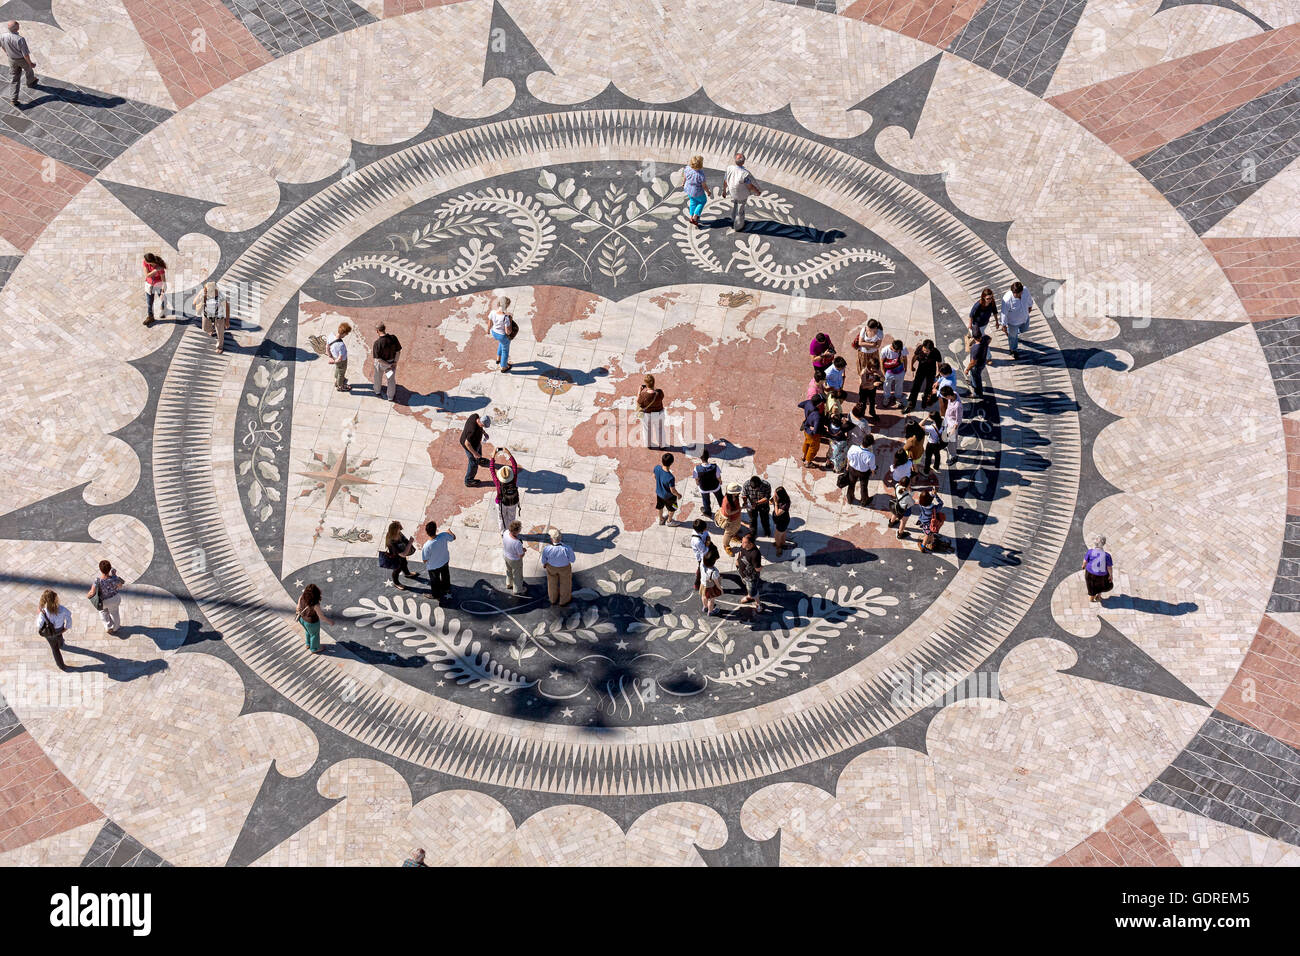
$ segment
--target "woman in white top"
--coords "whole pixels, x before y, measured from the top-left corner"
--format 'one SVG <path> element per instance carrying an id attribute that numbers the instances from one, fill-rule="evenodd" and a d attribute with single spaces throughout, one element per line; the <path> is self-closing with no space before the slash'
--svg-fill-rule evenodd
<path id="1" fill-rule="evenodd" d="M 47 588 L 42 594 L 39 603 L 39 613 L 37 623 L 37 631 L 49 643 L 56 665 L 63 671 L 68 670 L 61 653 L 64 642 L 63 634 L 71 627 L 72 621 L 70 611 L 59 603 L 58 593 Z"/>
<path id="2" fill-rule="evenodd" d="M 350 392 L 350 386 L 347 381 L 348 351 L 344 339 L 353 330 L 349 323 L 345 322 L 338 325 L 336 338 L 327 345 L 327 361 L 335 366 L 335 389 L 342 392 Z"/>
<path id="3" fill-rule="evenodd" d="M 883 327 L 878 320 L 872 319 L 859 332 L 852 343 L 857 355 L 857 368 L 859 375 L 868 368 L 873 368 L 883 376 L 883 371 L 880 367 L 879 353 L 884 339 Z"/>
<path id="4" fill-rule="evenodd" d="M 196 296 L 193 302 L 194 307 L 201 317 L 203 329 L 216 339 L 216 352 L 220 354 L 224 351 L 224 342 L 230 319 L 229 302 L 221 293 L 215 282 L 207 282 Z"/>
<path id="5" fill-rule="evenodd" d="M 493 303 L 493 308 L 489 311 L 486 321 L 487 330 L 498 343 L 497 355 L 499 366 L 499 371 L 504 372 L 509 371 L 511 367 L 509 360 L 510 340 L 509 333 L 513 318 L 509 311 L 511 300 L 507 297 L 500 297 Z"/>

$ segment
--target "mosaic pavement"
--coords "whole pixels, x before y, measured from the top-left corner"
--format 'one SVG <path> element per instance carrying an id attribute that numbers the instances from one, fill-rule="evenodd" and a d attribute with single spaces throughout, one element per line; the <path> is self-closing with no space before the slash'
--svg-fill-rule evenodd
<path id="1" fill-rule="evenodd" d="M 964 0 L 938 8 L 915 0 L 570 3 L 566 0 L 198 0 L 170 3 L 11 0 L 44 82 L 0 114 L 0 307 L 7 339 L 0 561 L 0 863 L 101 866 L 396 864 L 416 845 L 435 863 L 747 865 L 764 864 L 1276 865 L 1300 863 L 1300 112 L 1300 8 L 1280 0 Z M 846 504 L 831 475 L 799 467 L 797 430 L 811 335 L 825 330 L 843 350 L 868 317 L 895 336 L 960 354 L 963 316 L 980 289 L 1021 279 L 1038 301 L 1017 363 L 996 338 L 986 404 L 964 425 L 960 456 L 938 476 L 952 548 L 926 555 L 888 531 L 881 493 L 867 509 Z M 655 522 L 650 452 L 631 411 L 643 373 L 663 385 L 680 486 L 706 443 L 728 482 L 759 472 L 791 493 L 793 555 L 764 543 L 764 601 L 748 611 L 728 559 L 721 616 L 704 617 L 691 590 L 693 493 L 675 525 Z M 464 486 L 459 430 L 470 413 L 491 415 L 490 443 L 518 457 L 529 593 L 506 592 L 491 488 Z M 454 530 L 451 602 L 393 588 L 374 556 L 390 519 Z M 713 198 L 695 231 L 685 221 L 680 166 L 700 152 L 712 186 L 738 146 L 763 189 L 741 234 Z M 537 554 L 547 528 L 559 528 L 578 554 L 573 605 L 550 609 Z M 31 628 L 42 587 L 58 587 L 74 616 L 66 675 Z M 128 580 L 120 635 L 106 635 L 81 595 L 103 556 Z M 222 355 L 184 304 L 210 278 L 230 293 L 234 322 Z M 482 317 L 496 294 L 510 295 L 520 327 L 510 374 L 498 374 Z M 177 315 L 141 326 L 143 251 L 165 256 Z M 396 403 L 373 395 L 371 345 L 380 321 L 403 340 Z M 324 653 L 307 655 L 292 607 L 309 580 L 325 591 Z M 1079 563 L 1098 533 L 1116 557 L 1115 591 L 1089 604 Z M 346 320 L 352 392 L 338 392 L 318 347 Z M 876 449 L 898 447 L 903 419 L 884 409 Z"/>

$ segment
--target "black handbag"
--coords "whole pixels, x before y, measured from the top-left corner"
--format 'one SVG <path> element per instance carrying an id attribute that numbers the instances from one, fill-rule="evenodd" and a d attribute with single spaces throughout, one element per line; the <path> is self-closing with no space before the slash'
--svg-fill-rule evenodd
<path id="1" fill-rule="evenodd" d="M 57 636 L 57 630 L 45 611 L 42 611 L 42 619 L 38 629 L 38 634 L 44 638 L 51 639 Z"/>
<path id="2" fill-rule="evenodd" d="M 381 569 L 392 570 L 402 566 L 398 564 L 397 560 L 387 549 L 378 551 L 378 564 Z"/>

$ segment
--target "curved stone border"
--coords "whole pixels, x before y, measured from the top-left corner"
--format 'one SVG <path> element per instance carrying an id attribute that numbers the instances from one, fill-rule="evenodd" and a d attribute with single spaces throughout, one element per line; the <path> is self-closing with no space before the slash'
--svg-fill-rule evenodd
<path id="1" fill-rule="evenodd" d="M 306 656 L 286 614 L 266 602 L 284 601 L 284 591 L 263 563 L 247 568 L 239 555 L 257 553 L 245 521 L 223 522 L 215 489 L 234 486 L 231 462 L 212 463 L 213 436 L 230 433 L 216 424 L 217 398 L 229 360 L 212 357 L 198 333 L 187 333 L 166 378 L 158 412 L 154 462 L 163 532 L 190 591 L 228 643 L 256 673 L 303 709 L 353 737 L 401 759 L 485 783 L 562 793 L 612 794 L 672 792 L 736 783 L 816 760 L 864 741 L 924 706 L 928 701 L 892 701 L 896 675 L 944 664 L 972 668 L 996 648 L 1019 622 L 1056 564 L 1070 524 L 1079 481 L 1079 429 L 1073 391 L 1050 329 L 1040 318 L 1034 335 L 1052 357 L 1038 365 L 1015 365 L 998 383 L 1024 396 L 1018 407 L 1055 450 L 1047 473 L 1030 477 L 1025 427 L 1005 426 L 1004 470 L 1019 467 L 1024 483 L 989 511 L 996 523 L 940 601 L 883 650 L 811 689 L 739 714 L 659 728 L 630 728 L 600 733 L 473 712 L 371 671 L 345 695 L 345 683 L 362 679 L 329 660 Z M 309 275 L 354 237 L 412 204 L 481 179 L 484 164 L 519 168 L 590 161 L 593 156 L 669 162 L 689 151 L 724 153 L 740 140 L 766 179 L 864 222 L 910 256 L 951 301 L 962 301 L 986 284 L 1007 284 L 1015 273 L 1000 257 L 953 214 L 897 178 L 831 147 L 738 120 L 655 111 L 587 110 L 493 122 L 404 149 L 331 185 L 272 226 L 231 268 L 227 280 L 258 283 L 266 293 L 259 315 L 241 315 L 252 323 L 277 312 Z M 1018 562 L 979 571 L 993 544 L 1018 554 Z"/>

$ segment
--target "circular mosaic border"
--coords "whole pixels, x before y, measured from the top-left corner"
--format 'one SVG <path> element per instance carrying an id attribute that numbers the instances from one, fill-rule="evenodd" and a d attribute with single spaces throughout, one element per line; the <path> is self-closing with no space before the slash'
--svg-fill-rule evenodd
<path id="1" fill-rule="evenodd" d="M 889 645 L 835 677 L 795 695 L 730 716 L 658 728 L 576 729 L 470 711 L 369 671 L 359 677 L 329 660 L 306 656 L 286 613 L 268 608 L 268 598 L 284 599 L 281 585 L 263 563 L 247 568 L 239 555 L 257 553 L 249 528 L 226 526 L 216 487 L 233 487 L 233 467 L 212 460 L 214 426 L 232 415 L 220 405 L 230 395 L 229 360 L 212 356 L 206 338 L 187 331 L 166 377 L 158 409 L 154 461 L 157 496 L 165 537 L 188 589 L 229 645 L 259 676 L 313 716 L 386 753 L 429 768 L 490 784 L 562 793 L 667 793 L 733 783 L 804 764 L 867 740 L 928 704 L 930 699 L 898 698 L 896 675 L 969 670 L 990 655 L 1019 622 L 1055 566 L 1069 529 L 1078 485 L 1081 447 L 1074 393 L 1049 325 L 1040 319 L 1033 335 L 1048 353 L 1040 362 L 999 369 L 999 383 L 1020 394 L 1021 418 L 1055 449 L 1050 469 L 1021 443 L 1026 426 L 1004 426 L 1003 470 L 1018 471 L 1022 482 L 989 509 L 994 523 L 940 600 Z M 909 256 L 953 302 L 1011 281 L 1016 272 L 954 214 L 903 181 L 842 150 L 740 120 L 648 110 L 577 110 L 492 122 L 403 149 L 332 184 L 275 223 L 231 267 L 224 281 L 255 283 L 266 295 L 257 314 L 239 318 L 264 329 L 316 267 L 357 236 L 405 207 L 482 178 L 484 166 L 524 168 L 607 157 L 668 162 L 690 151 L 724 154 L 742 141 L 752 164 L 769 182 L 806 195 L 866 223 Z"/>

